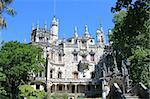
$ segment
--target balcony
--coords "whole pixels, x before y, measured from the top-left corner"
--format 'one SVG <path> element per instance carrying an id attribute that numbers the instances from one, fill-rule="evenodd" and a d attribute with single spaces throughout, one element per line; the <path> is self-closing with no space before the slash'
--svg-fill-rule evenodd
<path id="1" fill-rule="evenodd" d="M 89 62 L 86 60 L 81 60 L 78 65 L 78 69 L 80 72 L 84 72 L 84 70 L 88 70 L 89 68 Z"/>
<path id="2" fill-rule="evenodd" d="M 52 82 L 59 83 L 88 83 L 93 81 L 90 79 L 79 79 L 65 78 L 60 79 L 56 78 L 52 78 L 52 79 L 47 80 Z"/>

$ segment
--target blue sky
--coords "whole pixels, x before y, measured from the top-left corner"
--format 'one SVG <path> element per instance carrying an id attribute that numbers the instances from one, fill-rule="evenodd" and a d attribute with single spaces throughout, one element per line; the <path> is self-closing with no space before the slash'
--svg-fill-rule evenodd
<path id="1" fill-rule="evenodd" d="M 110 10 L 112 6 L 114 6 L 116 1 L 114 0 L 56 0 L 56 13 L 55 11 L 56 16 L 59 20 L 59 37 L 62 38 L 64 37 L 67 38 L 71 37 L 73 34 L 74 25 L 78 27 L 78 32 L 79 36 L 83 34 L 84 30 L 84 25 L 88 24 L 90 34 L 94 37 L 95 37 L 96 31 L 100 24 L 102 24 L 105 34 L 105 38 L 107 38 L 107 35 L 108 29 L 113 27 L 113 23 L 112 21 L 113 15 Z M 49 26 L 54 14 L 53 7 L 54 5 L 53 0 L 15 0 L 15 1 L 11 6 L 17 11 L 17 15 L 14 17 L 10 17 L 12 16 L 5 15 L 6 20 L 7 18 L 8 28 L 3 30 L 2 31 L 1 39 L 5 41 L 17 40 L 18 41 L 23 42 L 24 40 L 25 39 L 26 39 L 28 43 L 30 41 L 31 27 L 33 22 L 36 26 L 38 20 L 40 22 L 40 26 L 43 27 L 45 21 L 47 21 L 48 28 Z"/>

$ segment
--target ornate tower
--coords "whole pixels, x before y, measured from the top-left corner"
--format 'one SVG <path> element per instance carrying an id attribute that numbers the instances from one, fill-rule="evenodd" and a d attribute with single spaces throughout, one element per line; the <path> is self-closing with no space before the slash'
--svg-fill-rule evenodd
<path id="1" fill-rule="evenodd" d="M 52 21 L 50 30 L 51 36 L 51 40 L 54 41 L 58 40 L 58 21 L 56 17 L 54 16 Z"/>
<path id="2" fill-rule="evenodd" d="M 97 29 L 96 34 L 97 43 L 99 46 L 103 46 L 104 44 L 104 32 L 102 27 L 101 24 L 99 29 Z"/>

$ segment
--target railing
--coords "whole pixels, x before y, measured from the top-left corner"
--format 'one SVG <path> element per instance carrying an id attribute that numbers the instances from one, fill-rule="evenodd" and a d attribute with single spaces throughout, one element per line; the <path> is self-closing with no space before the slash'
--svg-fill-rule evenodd
<path id="1" fill-rule="evenodd" d="M 52 79 L 48 79 L 47 81 L 59 83 L 83 83 L 96 82 L 91 79 L 80 79 L 66 78 L 50 78 Z M 35 80 L 46 81 L 46 78 L 44 77 L 36 77 Z"/>
<path id="2" fill-rule="evenodd" d="M 60 79 L 56 78 L 52 78 L 52 79 L 47 80 L 53 82 L 66 83 L 85 83 L 92 82 L 92 80 L 90 79 L 79 79 L 65 78 Z"/>

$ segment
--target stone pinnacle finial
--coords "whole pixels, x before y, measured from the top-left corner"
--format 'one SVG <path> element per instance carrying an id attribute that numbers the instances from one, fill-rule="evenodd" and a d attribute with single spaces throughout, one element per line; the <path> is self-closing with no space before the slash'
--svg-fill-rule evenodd
<path id="1" fill-rule="evenodd" d="M 74 30 L 74 37 L 77 38 L 78 36 L 77 31 L 77 27 L 75 25 Z"/>
<path id="2" fill-rule="evenodd" d="M 44 29 L 47 30 L 47 22 L 45 20 L 44 25 Z"/>
<path id="3" fill-rule="evenodd" d="M 32 30 L 34 30 L 35 29 L 34 24 L 33 22 L 32 24 Z"/>
<path id="4" fill-rule="evenodd" d="M 40 24 L 38 19 L 37 24 L 37 29 L 41 28 L 40 27 Z"/>
<path id="5" fill-rule="evenodd" d="M 103 32 L 103 28 L 101 22 L 100 25 L 100 31 Z"/>
<path id="6" fill-rule="evenodd" d="M 88 27 L 89 26 L 85 25 L 85 32 L 88 32 Z"/>

